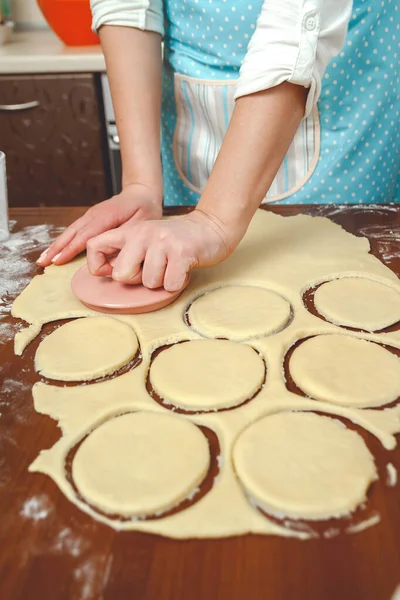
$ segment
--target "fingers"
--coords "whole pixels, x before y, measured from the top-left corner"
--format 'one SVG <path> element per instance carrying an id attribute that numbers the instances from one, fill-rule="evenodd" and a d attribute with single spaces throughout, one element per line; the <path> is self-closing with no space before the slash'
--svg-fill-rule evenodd
<path id="1" fill-rule="evenodd" d="M 118 282 L 131 285 L 141 283 L 152 290 L 162 286 L 170 292 L 180 291 L 185 286 L 190 269 L 196 266 L 196 261 L 188 243 L 173 235 L 169 235 L 168 229 L 162 228 L 153 224 L 141 224 L 127 228 L 119 227 L 89 240 L 87 244 L 87 257 L 89 270 L 95 276 L 111 276 Z"/>
<path id="2" fill-rule="evenodd" d="M 122 229 L 118 228 L 107 232 L 88 241 L 87 246 L 87 259 L 89 271 L 94 275 L 99 276 L 111 276 L 117 281 L 122 283 L 133 284 L 140 283 L 142 279 L 142 263 L 145 257 L 147 249 L 147 245 L 142 241 L 144 236 L 136 235 L 135 229 L 131 228 L 128 233 Z"/>
<path id="3" fill-rule="evenodd" d="M 67 245 L 69 244 L 76 234 L 75 228 L 77 224 L 74 224 L 69 227 L 41 254 L 36 263 L 44 267 L 48 266 L 52 261 L 55 256 Z"/>
<path id="4" fill-rule="evenodd" d="M 102 234 L 88 240 L 86 245 L 87 249 L 87 262 L 90 273 L 97 276 L 112 276 L 113 272 L 114 261 L 116 261 L 115 256 L 124 247 L 125 241 L 125 237 L 119 229 L 115 229 Z"/>
<path id="5" fill-rule="evenodd" d="M 141 283 L 142 279 L 142 264 L 145 258 L 147 249 L 147 245 L 141 237 L 142 236 L 135 236 L 133 231 L 131 231 L 131 238 L 123 247 L 115 260 L 112 276 L 118 282 L 129 284 L 134 284 Z"/>
<path id="6" fill-rule="evenodd" d="M 172 243 L 165 243 L 165 240 L 153 239 L 151 235 L 141 236 L 142 229 L 138 227 L 134 236 L 130 231 L 130 240 L 124 247 L 116 260 L 112 276 L 116 280 L 123 283 L 132 284 L 142 283 L 145 287 L 152 289 L 162 287 L 171 292 L 180 291 L 186 284 L 190 269 L 194 267 L 196 261 L 180 249 L 180 244 Z"/>
<path id="7" fill-rule="evenodd" d="M 195 261 L 189 257 L 185 257 L 176 252 L 171 252 L 168 256 L 168 261 L 164 278 L 164 288 L 168 291 L 173 292 L 181 290 L 185 285 L 188 278 L 190 270 L 195 266 Z"/>
<path id="8" fill-rule="evenodd" d="M 98 234 L 98 231 L 89 225 L 78 231 L 70 243 L 66 245 L 64 249 L 57 254 L 52 260 L 52 263 L 59 265 L 69 262 L 71 260 L 86 249 L 87 242 L 92 238 Z"/>
<path id="9" fill-rule="evenodd" d="M 143 285 L 151 289 L 155 289 L 163 286 L 165 273 L 167 265 L 167 256 L 163 247 L 159 245 L 151 245 L 147 251 L 144 262 L 142 280 Z"/>
<path id="10" fill-rule="evenodd" d="M 44 267 L 51 263 L 62 264 L 70 260 L 85 249 L 87 240 L 93 235 L 91 225 L 91 219 L 88 215 L 84 215 L 69 227 L 52 243 L 48 249 L 43 252 L 36 263 Z"/>

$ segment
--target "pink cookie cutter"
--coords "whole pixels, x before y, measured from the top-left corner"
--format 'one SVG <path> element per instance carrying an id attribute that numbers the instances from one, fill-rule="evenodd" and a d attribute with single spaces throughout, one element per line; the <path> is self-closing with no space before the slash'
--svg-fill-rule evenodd
<path id="1" fill-rule="evenodd" d="M 133 285 L 123 284 L 116 281 L 109 277 L 99 277 L 91 275 L 88 269 L 87 264 L 74 274 L 71 283 L 71 288 L 76 297 L 84 304 L 91 309 L 101 312 L 120 314 L 137 314 L 155 311 L 167 306 L 176 300 L 182 292 L 184 288 L 176 292 L 168 292 L 164 288 L 150 289 L 142 285 Z M 189 277 L 186 284 L 185 288 L 189 282 Z"/>

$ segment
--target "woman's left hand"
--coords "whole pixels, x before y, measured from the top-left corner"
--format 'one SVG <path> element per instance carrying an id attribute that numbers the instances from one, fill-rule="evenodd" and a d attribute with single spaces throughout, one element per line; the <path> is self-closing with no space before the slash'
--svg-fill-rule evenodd
<path id="1" fill-rule="evenodd" d="M 89 240 L 87 244 L 87 257 L 89 270 L 95 276 L 111 276 L 120 283 L 135 284 L 141 283 L 148 288 L 162 287 L 171 292 L 180 290 L 185 284 L 189 271 L 196 267 L 209 267 L 226 259 L 234 250 L 240 238 L 234 242 L 235 236 L 229 235 L 224 224 L 196 208 L 191 214 L 165 221 L 146 221 L 124 225 L 116 229 L 109 231 Z"/>

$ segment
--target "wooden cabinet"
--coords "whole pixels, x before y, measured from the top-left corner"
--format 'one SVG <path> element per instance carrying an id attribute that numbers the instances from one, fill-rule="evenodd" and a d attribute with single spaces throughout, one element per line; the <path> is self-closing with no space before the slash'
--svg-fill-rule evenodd
<path id="1" fill-rule="evenodd" d="M 102 102 L 94 74 L 82 74 L 59 75 L 0 76 L 0 149 L 6 153 L 9 201 L 9 206 L 84 206 L 94 204 L 105 199 L 109 194 L 106 141 L 102 115 Z"/>

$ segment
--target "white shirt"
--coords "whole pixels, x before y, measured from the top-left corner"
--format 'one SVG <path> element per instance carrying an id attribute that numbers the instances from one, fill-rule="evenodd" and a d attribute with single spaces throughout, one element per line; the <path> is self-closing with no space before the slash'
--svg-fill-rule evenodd
<path id="1" fill-rule="evenodd" d="M 255 31 L 250 41 L 245 59 L 242 65 L 236 89 L 235 98 L 271 88 L 286 81 L 309 88 L 305 115 L 309 115 L 320 94 L 322 77 L 330 59 L 339 53 L 344 43 L 353 2 L 349 0 L 264 0 Z M 93 16 L 93 27 L 96 31 L 103 25 L 112 25 L 127 26 L 157 32 L 163 35 L 163 0 L 90 0 Z"/>

